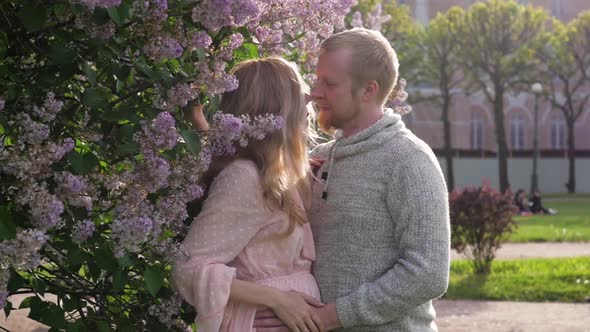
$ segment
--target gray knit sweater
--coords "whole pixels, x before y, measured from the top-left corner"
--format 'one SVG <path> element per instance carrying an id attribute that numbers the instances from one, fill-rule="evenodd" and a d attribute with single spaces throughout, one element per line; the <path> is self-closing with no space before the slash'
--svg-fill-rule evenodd
<path id="1" fill-rule="evenodd" d="M 447 190 L 442 171 L 432 150 L 406 128 L 400 116 L 386 109 L 384 117 L 372 126 L 348 138 L 342 138 L 317 146 L 312 152 L 312 157 L 320 157 L 328 159 L 319 170 L 313 186 L 313 201 L 310 216 L 318 256 L 313 266 L 313 272 L 319 284 L 323 303 L 336 302 L 337 312 L 344 331 L 437 331 L 432 300 L 442 295 L 446 290 L 448 283 L 450 256 L 450 232 Z"/>

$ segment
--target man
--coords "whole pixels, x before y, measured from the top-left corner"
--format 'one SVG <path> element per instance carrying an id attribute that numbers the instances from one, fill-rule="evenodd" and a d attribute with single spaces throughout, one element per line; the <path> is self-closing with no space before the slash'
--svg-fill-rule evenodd
<path id="1" fill-rule="evenodd" d="M 313 201 L 309 215 L 314 235 L 317 256 L 313 269 L 325 307 L 308 307 L 327 330 L 358 331 L 437 331 L 432 300 L 440 296 L 447 290 L 449 269 L 450 233 L 447 190 L 441 169 L 432 150 L 405 127 L 400 115 L 384 108 L 385 101 L 393 89 L 398 77 L 398 63 L 397 56 L 387 40 L 379 32 L 362 29 L 354 29 L 333 35 L 322 43 L 316 72 L 317 82 L 311 93 L 319 108 L 318 123 L 324 129 L 336 129 L 336 139 L 316 147 L 312 152 L 312 158 L 325 161 L 317 172 L 313 187 Z M 273 324 L 273 320 L 258 318 L 254 324 L 259 332 L 282 330 L 262 327 Z"/>

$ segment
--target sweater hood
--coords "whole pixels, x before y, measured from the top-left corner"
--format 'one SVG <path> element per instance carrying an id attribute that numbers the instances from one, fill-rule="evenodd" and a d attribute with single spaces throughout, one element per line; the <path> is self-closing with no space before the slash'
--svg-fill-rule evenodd
<path id="1" fill-rule="evenodd" d="M 342 131 L 338 130 L 335 134 L 335 142 L 333 146 L 334 152 L 333 158 L 336 159 L 369 151 L 378 148 L 389 141 L 406 127 L 401 119 L 401 115 L 394 113 L 392 109 L 386 108 L 383 117 L 373 125 L 351 136 L 347 137 L 342 137 Z"/>

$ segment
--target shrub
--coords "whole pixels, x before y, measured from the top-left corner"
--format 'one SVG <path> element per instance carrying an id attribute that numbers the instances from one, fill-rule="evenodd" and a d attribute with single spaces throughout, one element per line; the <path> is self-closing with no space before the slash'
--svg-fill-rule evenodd
<path id="1" fill-rule="evenodd" d="M 516 225 L 512 218 L 518 210 L 512 205 L 512 195 L 509 191 L 503 194 L 494 190 L 486 184 L 479 187 L 453 191 L 450 195 L 451 247 L 461 253 L 466 253 L 470 259 L 476 273 L 485 273 L 489 272 L 497 249 L 501 246 L 502 241 L 511 233 Z"/>
<path id="2" fill-rule="evenodd" d="M 196 314 L 174 294 L 167 281 L 170 262 L 185 255 L 179 243 L 186 231 L 188 218 L 186 204 L 204 193 L 199 180 L 216 151 L 184 120 L 181 108 L 194 99 L 206 104 L 208 113 L 215 112 L 219 93 L 234 89 L 238 83 L 228 72 L 236 62 L 269 54 L 282 54 L 304 66 L 313 63 L 313 53 L 320 37 L 329 35 L 334 25 L 341 21 L 352 1 L 242 0 L 238 1 L 152 0 L 15 0 L 0 3 L 0 25 L 8 28 L 0 31 L 0 206 L 0 306 L 8 316 L 13 308 L 9 297 L 14 294 L 31 294 L 20 306 L 30 308 L 30 317 L 57 330 L 78 331 L 184 330 Z M 56 294 L 57 303 L 45 302 L 44 293 Z"/>

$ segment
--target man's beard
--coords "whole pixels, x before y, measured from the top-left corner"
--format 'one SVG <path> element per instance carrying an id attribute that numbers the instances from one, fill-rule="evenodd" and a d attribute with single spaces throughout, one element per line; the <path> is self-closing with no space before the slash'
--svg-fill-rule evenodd
<path id="1" fill-rule="evenodd" d="M 324 132 L 329 134 L 334 132 L 336 128 L 334 126 L 331 121 L 329 112 L 325 111 L 320 111 L 319 113 L 318 111 L 317 123 L 320 129 Z"/>

